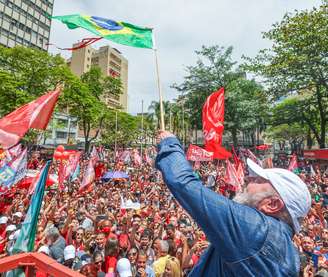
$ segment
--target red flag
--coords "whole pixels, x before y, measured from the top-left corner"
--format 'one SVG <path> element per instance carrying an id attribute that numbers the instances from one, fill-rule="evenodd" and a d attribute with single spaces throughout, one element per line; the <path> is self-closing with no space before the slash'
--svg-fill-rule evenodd
<path id="1" fill-rule="evenodd" d="M 293 154 L 290 160 L 290 162 L 288 168 L 289 171 L 293 171 L 298 168 L 297 159 L 297 158 L 296 154 Z"/>
<path id="2" fill-rule="evenodd" d="M 265 159 L 262 161 L 263 168 L 273 168 L 273 162 L 271 157 L 269 157 Z"/>
<path id="3" fill-rule="evenodd" d="M 25 134 L 30 128 L 39 129 L 45 130 L 51 116 L 60 93 L 60 89 L 59 88 L 54 91 L 52 91 L 25 105 L 19 108 L 11 113 L 0 119 L 0 143 L 3 147 L 3 148 L 7 149 L 18 143 L 19 141 Z"/>
<path id="4" fill-rule="evenodd" d="M 242 187 L 244 184 L 244 171 L 242 163 L 240 162 L 237 168 L 237 177 Z"/>
<path id="5" fill-rule="evenodd" d="M 231 164 L 229 160 L 227 160 L 226 169 L 226 176 L 225 181 L 232 186 L 234 191 L 238 191 L 237 192 L 241 190 L 241 184 L 239 178 L 237 177 L 237 173 L 235 167 Z"/>
<path id="6" fill-rule="evenodd" d="M 203 125 L 203 129 L 205 144 L 205 150 L 210 152 L 214 152 L 213 158 L 218 159 L 226 159 L 231 157 L 231 153 L 226 150 L 221 146 L 222 142 L 222 136 L 224 128 L 224 88 L 222 88 L 216 92 L 212 93 L 207 99 L 203 107 L 202 113 Z"/>
<path id="7" fill-rule="evenodd" d="M 152 165 L 152 159 L 149 157 L 147 149 L 145 151 L 145 158 L 144 156 L 146 164 L 151 165 Z"/>
<path id="8" fill-rule="evenodd" d="M 248 157 L 253 161 L 262 167 L 262 163 L 261 162 L 250 149 L 246 149 L 248 150 L 246 152 Z"/>
<path id="9" fill-rule="evenodd" d="M 234 145 L 232 145 L 232 150 L 234 162 L 236 169 L 237 169 L 240 163 L 240 160 L 235 150 Z"/>
<path id="10" fill-rule="evenodd" d="M 191 161 L 212 161 L 213 159 L 213 152 L 209 152 L 202 148 L 195 145 L 190 144 L 190 145 L 187 152 L 187 159 Z"/>
<path id="11" fill-rule="evenodd" d="M 133 152 L 133 160 L 136 165 L 139 166 L 142 164 L 142 159 L 137 149 L 136 148 Z"/>

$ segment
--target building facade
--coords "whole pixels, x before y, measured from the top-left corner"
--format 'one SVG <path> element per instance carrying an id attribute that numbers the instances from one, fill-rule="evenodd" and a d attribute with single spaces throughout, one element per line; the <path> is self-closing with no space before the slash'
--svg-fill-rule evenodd
<path id="1" fill-rule="evenodd" d="M 50 16 L 52 15 L 53 9 L 53 4 L 54 0 L 0 0 L 0 45 L 7 47 L 12 47 L 19 45 L 36 48 L 47 51 L 49 42 L 51 22 Z"/>
<path id="2" fill-rule="evenodd" d="M 52 146 L 56 146 L 60 144 L 77 144 L 84 139 L 79 137 L 79 132 L 77 119 L 74 117 L 72 117 L 66 113 L 54 113 L 53 118 L 48 124 L 46 132 L 39 139 L 39 144 L 43 145 Z"/>
<path id="3" fill-rule="evenodd" d="M 104 75 L 116 77 L 121 79 L 122 84 L 123 88 L 123 93 L 118 96 L 113 95 L 103 100 L 109 107 L 119 109 L 123 111 L 127 112 L 128 106 L 128 60 L 124 57 L 120 51 L 115 48 L 108 46 L 104 46 L 97 49 L 92 48 L 90 45 L 86 47 L 73 51 L 72 56 L 68 63 L 73 73 L 79 76 L 86 72 L 90 70 L 91 66 L 96 66 L 100 67 Z M 73 45 L 73 47 L 77 47 L 79 45 L 78 43 Z"/>

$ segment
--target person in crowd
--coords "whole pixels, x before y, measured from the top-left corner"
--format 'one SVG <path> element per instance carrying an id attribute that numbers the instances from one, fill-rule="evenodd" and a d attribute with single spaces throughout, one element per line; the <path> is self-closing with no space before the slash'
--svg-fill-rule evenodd
<path id="1" fill-rule="evenodd" d="M 241 156 L 246 178 L 243 190 L 238 193 L 226 179 L 225 161 L 200 162 L 195 169 L 197 176 L 189 174 L 192 169 L 185 164 L 182 151 L 175 140 L 174 146 L 166 147 L 160 144 L 156 165 L 161 165 L 167 158 L 174 174 L 179 173 L 175 181 L 188 172 L 187 178 L 173 189 L 167 174 L 162 175 L 154 166 L 146 163 L 135 164 L 132 158 L 125 161 L 114 159 L 113 152 L 108 151 L 103 157 L 108 171 L 124 171 L 130 178 L 124 179 L 104 180 L 98 176 L 85 190 L 81 190 L 81 184 L 89 159 L 88 155 L 82 155 L 80 161 L 80 175 L 73 180 L 67 179 L 62 187 L 57 183 L 47 184 L 38 222 L 36 228 L 35 251 L 45 254 L 71 269 L 80 272 L 86 276 L 144 276 L 148 277 L 159 276 L 187 276 L 192 272 L 198 276 L 213 276 L 223 268 L 231 265 L 237 272 L 252 272 L 254 276 L 280 276 L 272 266 L 274 274 L 267 275 L 254 272 L 262 269 L 256 264 L 262 260 L 270 259 L 273 264 L 285 254 L 281 250 L 278 255 L 276 250 L 286 244 L 290 250 L 289 265 L 282 259 L 280 271 L 284 270 L 300 256 L 300 273 L 291 272 L 288 276 L 326 276 L 328 267 L 328 176 L 324 169 L 313 165 L 314 170 L 309 170 L 311 165 L 306 162 L 299 175 L 311 193 L 312 199 L 310 211 L 301 223 L 299 233 L 296 232 L 293 219 L 296 214 L 289 214 L 284 196 L 277 191 L 269 190 L 269 194 L 261 192 L 254 194 L 254 187 L 263 189 L 266 183 L 271 181 L 261 179 L 257 176 L 248 176 L 249 170 L 245 157 Z M 28 186 L 17 184 L 0 197 L 0 258 L 10 255 L 26 217 L 31 198 Z M 251 223 L 263 222 L 254 234 L 247 226 L 247 220 L 240 224 L 241 233 L 228 229 L 241 221 L 235 208 L 230 209 L 233 216 L 223 212 L 218 219 L 211 213 L 213 209 L 221 212 L 228 205 L 246 211 L 252 210 Z M 264 230 L 270 230 L 275 226 L 280 226 L 280 232 L 268 231 L 268 239 L 263 241 L 263 247 L 253 259 L 242 259 L 240 263 L 224 255 L 233 255 L 235 250 L 241 258 L 247 256 L 249 247 L 254 246 L 254 252 L 262 243 L 256 244 Z M 204 190 L 204 197 L 211 193 L 210 200 L 195 200 L 189 201 L 187 197 L 179 198 L 178 194 L 194 182 L 196 177 L 198 181 L 192 196 L 196 197 Z M 53 163 L 50 170 L 52 176 L 57 175 L 60 163 Z M 280 213 L 271 213 L 275 207 L 281 207 L 281 199 L 287 210 Z M 36 170 L 40 170 L 46 160 L 38 154 L 37 161 L 39 165 Z M 205 207 L 200 219 L 194 215 L 194 209 Z M 151 158 L 155 159 L 156 153 L 155 148 L 150 148 Z M 209 271 L 199 271 L 204 265 L 204 261 Z M 45 276 L 42 272 L 38 271 L 36 276 Z M 291 242 L 298 251 L 292 251 Z M 223 254 L 217 257 L 218 248 Z M 171 161 L 171 155 L 179 155 Z M 264 207 L 271 209 L 268 214 Z M 224 227 L 218 235 L 216 231 Z M 34 162 L 29 161 L 32 169 Z M 269 221 L 271 227 L 266 229 Z M 247 245 L 243 243 L 247 239 Z"/>
<path id="2" fill-rule="evenodd" d="M 178 139 L 168 131 L 161 131 L 158 138 L 159 142 L 158 153 L 156 160 L 156 166 L 162 173 L 166 184 L 174 196 L 183 207 L 203 229 L 211 245 L 192 272 L 190 276 L 237 276 L 242 272 L 243 276 L 297 276 L 299 272 L 299 257 L 292 240 L 293 235 L 301 230 L 300 220 L 305 218 L 311 206 L 311 196 L 306 184 L 295 174 L 285 169 L 263 169 L 251 160 L 246 160 L 251 172 L 254 177 L 250 180 L 244 191 L 237 195 L 234 202 L 217 194 L 204 186 L 200 180 L 195 176 Z"/>

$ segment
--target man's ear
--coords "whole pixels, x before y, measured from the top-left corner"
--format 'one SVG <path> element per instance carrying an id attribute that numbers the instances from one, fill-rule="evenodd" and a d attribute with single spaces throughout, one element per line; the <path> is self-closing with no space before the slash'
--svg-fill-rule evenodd
<path id="1" fill-rule="evenodd" d="M 263 199 L 259 204 L 257 208 L 262 212 L 268 215 L 274 215 L 284 209 L 285 206 L 283 200 L 278 197 L 271 197 L 269 198 Z"/>

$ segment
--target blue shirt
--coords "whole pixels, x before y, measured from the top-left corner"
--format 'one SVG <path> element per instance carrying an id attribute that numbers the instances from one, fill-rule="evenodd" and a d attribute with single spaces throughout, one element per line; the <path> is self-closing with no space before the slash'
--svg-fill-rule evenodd
<path id="1" fill-rule="evenodd" d="M 161 141 L 158 147 L 158 155 L 156 159 L 156 166 L 162 172 L 164 180 L 171 192 L 184 209 L 192 216 L 205 233 L 210 243 L 209 247 L 203 255 L 189 276 L 259 276 L 263 277 L 298 276 L 300 265 L 298 253 L 292 242 L 293 231 L 287 224 L 272 217 L 267 216 L 256 209 L 236 203 L 212 191 L 204 186 L 198 178 L 196 178 L 189 163 L 186 159 L 180 143 L 175 137 L 170 137 Z"/>

